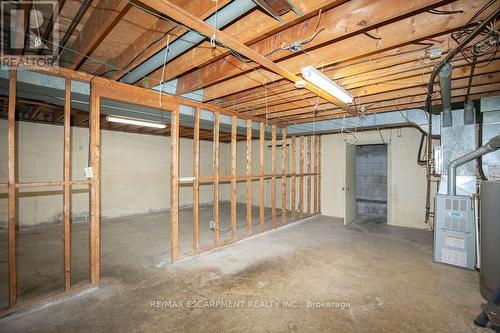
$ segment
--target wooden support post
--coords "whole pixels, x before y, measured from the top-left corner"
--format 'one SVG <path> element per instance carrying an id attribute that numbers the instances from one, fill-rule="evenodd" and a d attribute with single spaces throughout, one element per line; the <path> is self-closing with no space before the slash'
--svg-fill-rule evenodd
<path id="1" fill-rule="evenodd" d="M 291 140 L 291 208 L 290 206 L 291 212 L 291 219 L 294 220 L 296 219 L 296 137 L 292 135 Z"/>
<path id="2" fill-rule="evenodd" d="M 287 197 L 287 179 L 286 175 L 287 169 L 287 147 L 286 128 L 282 128 L 282 165 L 281 163 L 282 169 L 281 185 L 282 199 L 282 220 L 281 224 L 283 225 L 286 224 L 286 219 Z"/>
<path id="3" fill-rule="evenodd" d="M 9 287 L 9 307 L 15 306 L 17 302 L 17 286 L 16 263 L 16 189 L 15 185 L 16 179 L 16 155 L 15 146 L 16 148 L 15 137 L 16 93 L 17 74 L 16 70 L 10 70 L 9 87 L 8 116 L 8 257 Z"/>
<path id="4" fill-rule="evenodd" d="M 235 241 L 237 237 L 237 181 L 236 183 L 237 169 L 237 117 L 232 115 L 231 132 L 231 237 L 232 241 Z"/>
<path id="5" fill-rule="evenodd" d="M 259 155 L 259 172 L 260 176 L 259 181 L 259 232 L 263 232 L 265 229 L 265 185 L 264 181 L 265 165 L 265 124 L 261 122 L 260 126 Z"/>
<path id="6" fill-rule="evenodd" d="M 272 219 L 272 225 L 275 229 L 277 226 L 276 201 L 276 174 L 277 170 L 276 149 L 276 125 L 273 125 L 272 128 L 272 157 L 271 155 L 272 161 L 272 167 L 271 190 L 271 199 Z"/>
<path id="7" fill-rule="evenodd" d="M 318 213 L 321 213 L 321 172 L 322 174 L 321 167 L 321 155 L 322 157 L 321 148 L 321 136 L 318 136 L 318 174 L 319 172 L 318 179 Z"/>
<path id="8" fill-rule="evenodd" d="M 91 83 L 90 104 L 90 116 L 89 120 L 90 138 L 90 144 L 91 162 L 93 173 L 90 188 L 90 225 L 89 229 L 90 239 L 90 249 L 89 253 L 90 259 L 90 284 L 99 284 L 100 278 L 100 97 L 95 85 Z"/>
<path id="9" fill-rule="evenodd" d="M 310 214 L 311 212 L 311 178 L 312 180 L 311 173 L 311 159 L 312 155 L 311 153 L 312 147 L 312 143 L 311 136 L 307 136 L 307 174 L 308 172 L 307 181 L 307 191 L 306 196 L 307 194 L 307 213 Z"/>
<path id="10" fill-rule="evenodd" d="M 315 214 L 319 213 L 318 212 L 318 140 L 319 136 L 314 136 L 314 187 L 314 202 L 313 209 Z"/>
<path id="11" fill-rule="evenodd" d="M 170 176 L 171 182 L 170 205 L 170 214 L 171 232 L 170 236 L 171 242 L 171 258 L 173 262 L 179 257 L 179 223 L 178 219 L 179 199 L 179 106 L 171 113 L 171 159 Z"/>
<path id="12" fill-rule="evenodd" d="M 246 169 L 247 180 L 246 185 L 246 218 L 247 234 L 250 236 L 252 233 L 252 181 L 250 177 L 252 176 L 252 120 L 248 119 L 247 122 L 247 129 L 246 138 L 247 142 L 246 157 L 247 160 Z"/>
<path id="13" fill-rule="evenodd" d="M 65 285 L 65 292 L 69 291 L 71 288 L 71 223 L 70 225 L 71 217 L 71 79 L 65 79 L 65 92 L 64 115 L 64 162 L 63 166 L 64 170 L 64 195 L 63 200 L 64 230 L 64 263 Z"/>
<path id="14" fill-rule="evenodd" d="M 198 254 L 199 250 L 199 186 L 200 182 L 199 181 L 200 173 L 199 169 L 200 157 L 199 158 L 200 150 L 199 137 L 200 131 L 199 133 L 200 108 L 196 106 L 194 114 L 194 123 L 193 146 L 193 175 L 194 179 L 193 184 L 193 251 Z"/>
<path id="15" fill-rule="evenodd" d="M 304 195 L 303 191 L 304 189 L 304 175 L 303 177 L 304 169 L 304 136 L 300 137 L 299 158 L 299 173 L 300 171 L 299 180 L 299 209 L 301 218 L 303 218 L 304 214 L 304 209 L 303 205 L 304 201 L 303 199 Z"/>
<path id="16" fill-rule="evenodd" d="M 214 246 L 218 247 L 219 241 L 219 152 L 220 144 L 219 140 L 220 114 L 215 112 L 214 130 L 214 134 L 213 149 L 214 147 L 213 156 L 213 163 L 214 168 L 213 172 L 214 176 L 213 186 L 214 200 L 213 206 L 214 222 Z"/>

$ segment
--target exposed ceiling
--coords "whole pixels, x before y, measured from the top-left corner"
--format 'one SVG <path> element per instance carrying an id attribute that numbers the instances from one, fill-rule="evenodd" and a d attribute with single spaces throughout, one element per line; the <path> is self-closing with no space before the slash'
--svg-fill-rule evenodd
<path id="1" fill-rule="evenodd" d="M 499 1 L 481 0 L 439 1 L 435 0 L 313 0 L 252 1 L 248 0 L 154 0 L 105 0 L 91 1 L 61 0 L 58 32 L 61 43 L 61 66 L 123 81 L 129 73 L 142 74 L 130 84 L 153 89 L 163 83 L 172 92 L 178 95 L 190 94 L 194 98 L 254 117 L 277 120 L 287 125 L 343 117 L 350 113 L 367 114 L 419 107 L 424 105 L 427 84 L 433 67 L 440 59 L 430 59 L 429 52 L 437 46 L 443 55 L 457 45 L 457 39 L 499 7 Z M 498 48 L 491 48 L 490 52 L 479 57 L 471 79 L 471 54 L 460 54 L 453 60 L 452 97 L 454 101 L 464 99 L 470 82 L 471 99 L 500 94 L 500 62 Z M 300 75 L 300 68 L 312 64 L 348 90 L 355 98 L 355 103 L 347 108 L 311 89 L 296 89 L 292 80 Z M 170 2 L 211 26 L 218 25 L 221 32 L 214 30 L 215 39 L 211 43 L 205 32 L 202 38 L 186 46 L 194 32 L 166 16 L 162 6 Z M 60 107 L 23 101 L 32 111 L 27 116 L 29 120 L 59 122 Z M 237 50 L 222 41 L 224 36 L 242 45 Z M 148 133 L 152 131 L 126 125 L 123 130 Z M 436 81 L 434 103 L 440 103 L 439 86 Z M 85 115 L 77 111 L 78 123 L 85 125 Z M 46 39 L 53 33 L 47 26 L 41 28 Z M 241 8 L 246 1 L 248 10 L 235 12 L 230 6 Z M 150 61 L 155 54 L 163 60 L 159 65 Z M 185 47 L 174 53 L 183 42 Z M 48 21 L 52 13 L 44 13 Z M 496 24 L 490 31 L 499 31 Z M 181 133 L 189 135 L 190 128 Z M 162 52 L 168 46 L 169 54 Z"/>

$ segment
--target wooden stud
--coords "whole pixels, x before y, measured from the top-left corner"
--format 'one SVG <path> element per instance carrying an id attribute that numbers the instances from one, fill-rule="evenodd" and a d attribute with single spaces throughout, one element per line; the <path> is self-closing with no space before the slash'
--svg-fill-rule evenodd
<path id="1" fill-rule="evenodd" d="M 64 264 L 65 286 L 65 292 L 69 291 L 71 287 L 71 206 L 71 79 L 65 79 L 65 93 L 64 116 L 64 165 L 63 163 L 64 171 L 64 196 L 63 200 L 64 228 Z"/>
<path id="2" fill-rule="evenodd" d="M 314 136 L 314 194 L 313 209 L 315 214 L 317 214 L 318 210 L 318 174 L 317 176 L 318 168 L 318 136 Z"/>
<path id="3" fill-rule="evenodd" d="M 308 172 L 307 181 L 307 193 L 306 191 L 307 199 L 307 213 L 310 214 L 311 212 L 311 171 L 312 143 L 312 137 L 308 135 L 307 140 L 307 174 Z"/>
<path id="4" fill-rule="evenodd" d="M 281 134 L 282 132 L 282 165 L 281 163 L 282 169 L 281 187 L 282 197 L 282 220 L 281 224 L 283 225 L 286 224 L 286 219 L 287 197 L 287 180 L 286 176 L 287 168 L 287 147 L 286 128 L 283 128 Z"/>
<path id="5" fill-rule="evenodd" d="M 220 114 L 215 112 L 214 131 L 214 136 L 213 147 L 214 149 L 213 153 L 214 159 L 213 161 L 214 165 L 214 176 L 213 185 L 214 201 L 213 205 L 214 221 L 214 246 L 218 247 L 219 243 L 219 154 L 220 144 L 219 140 Z"/>
<path id="6" fill-rule="evenodd" d="M 171 229 L 170 233 L 171 245 L 171 258 L 173 262 L 178 258 L 179 252 L 179 223 L 178 219 L 179 199 L 179 108 L 176 108 L 171 115 L 171 156 L 170 179 L 171 184 L 170 203 L 170 219 Z"/>
<path id="7" fill-rule="evenodd" d="M 322 157 L 321 150 L 321 136 L 318 136 L 318 213 L 321 213 L 321 175 L 322 171 L 321 166 L 321 155 Z"/>
<path id="8" fill-rule="evenodd" d="M 304 214 L 304 210 L 303 206 L 304 200 L 303 201 L 304 195 L 304 175 L 303 177 L 304 169 L 304 136 L 300 137 L 299 158 L 299 173 L 300 171 L 299 180 L 299 210 L 301 218 L 303 218 Z"/>
<path id="9" fill-rule="evenodd" d="M 231 182 L 231 239 L 234 241 L 237 235 L 237 185 L 236 181 L 237 171 L 237 117 L 233 115 L 231 125 L 231 177 L 232 175 Z"/>
<path id="10" fill-rule="evenodd" d="M 253 125 L 251 120 L 247 120 L 247 151 L 246 149 L 247 154 L 246 159 L 247 157 L 246 174 L 248 178 L 246 185 L 246 216 L 247 234 L 250 236 L 252 233 L 252 181 L 250 177 L 252 176 L 252 125 Z"/>
<path id="11" fill-rule="evenodd" d="M 259 175 L 260 173 L 259 182 L 259 232 L 263 232 L 265 229 L 265 185 L 264 181 L 265 167 L 264 169 L 265 163 L 265 127 L 264 123 L 260 123 L 259 158 Z"/>
<path id="12" fill-rule="evenodd" d="M 90 260 L 90 280 L 91 284 L 99 284 L 100 278 L 100 97 L 94 84 L 91 84 L 90 111 L 90 119 L 89 123 L 90 137 L 90 145 L 91 163 L 93 172 L 93 176 L 91 180 L 90 191 L 90 224 L 89 228 L 90 242 L 90 248 L 89 252 Z"/>
<path id="13" fill-rule="evenodd" d="M 17 285 L 16 262 L 16 190 L 15 186 L 16 178 L 16 156 L 15 127 L 16 105 L 16 94 L 17 72 L 16 70 L 10 70 L 9 87 L 8 114 L 8 257 L 9 285 L 9 307 L 15 306 L 17 302 Z"/>
<path id="14" fill-rule="evenodd" d="M 277 169 L 276 152 L 276 127 L 274 124 L 272 127 L 272 147 L 271 145 L 272 153 L 272 157 L 271 155 L 272 163 L 272 167 L 271 190 L 271 197 L 272 223 L 273 229 L 277 227 L 276 201 L 276 173 Z"/>
<path id="15" fill-rule="evenodd" d="M 199 168 L 200 158 L 200 147 L 199 140 L 200 132 L 199 130 L 200 110 L 197 106 L 194 113 L 194 124 L 193 147 L 193 175 L 194 179 L 193 184 L 193 251 L 198 254 L 199 250 L 199 183 L 200 172 Z"/>
<path id="16" fill-rule="evenodd" d="M 291 212 L 291 219 L 294 220 L 296 219 L 296 137 L 292 135 L 291 140 L 291 208 L 290 206 Z"/>

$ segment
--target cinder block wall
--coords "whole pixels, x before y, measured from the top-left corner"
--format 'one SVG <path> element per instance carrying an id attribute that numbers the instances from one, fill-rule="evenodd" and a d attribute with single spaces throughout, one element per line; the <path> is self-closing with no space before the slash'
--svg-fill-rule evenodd
<path id="1" fill-rule="evenodd" d="M 357 215 L 360 216 L 370 214 L 387 215 L 387 145 L 361 145 L 356 147 L 356 201 Z"/>
<path id="2" fill-rule="evenodd" d="M 168 210 L 170 201 L 170 137 L 154 136 L 101 130 L 101 215 L 105 218 Z M 18 133 L 17 140 L 18 182 L 58 180 L 63 180 L 63 126 L 20 122 L 16 124 Z M 39 188 L 20 191 L 18 195 L 19 223 L 21 228 L 36 225 L 61 222 L 63 209 L 62 188 Z M 84 179 L 83 171 L 88 162 L 88 129 L 80 128 L 72 128 L 72 179 Z M 86 219 L 88 215 L 89 198 L 88 187 L 73 187 L 72 212 L 74 220 Z M 181 176 L 192 176 L 193 140 L 181 138 L 180 147 L 181 160 L 180 169 Z M 0 120 L 0 182 L 7 182 L 8 177 L 7 162 L 7 120 Z M 200 141 L 200 175 L 213 175 L 212 155 L 212 141 Z M 7 194 L 4 190 L 0 195 L 0 227 L 5 227 L 7 219 Z M 192 187 L 180 187 L 180 206 L 192 206 Z M 211 203 L 213 199 L 213 190 L 211 185 L 202 185 L 200 189 L 200 203 Z M 228 184 L 222 184 L 220 188 L 220 201 L 229 201 L 230 188 Z M 220 161 L 229 161 L 229 145 L 221 142 Z M 221 163 L 220 171 L 221 175 L 229 175 L 229 164 Z"/>

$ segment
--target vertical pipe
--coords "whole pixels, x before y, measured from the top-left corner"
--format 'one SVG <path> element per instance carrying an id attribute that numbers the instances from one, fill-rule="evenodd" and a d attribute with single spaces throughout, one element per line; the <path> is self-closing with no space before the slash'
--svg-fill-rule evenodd
<path id="1" fill-rule="evenodd" d="M 213 153 L 214 159 L 213 161 L 214 165 L 214 180 L 213 185 L 214 201 L 213 205 L 214 219 L 214 245 L 218 247 L 219 241 L 219 152 L 220 144 L 219 139 L 220 115 L 217 111 L 215 114 L 214 131 L 214 143 L 213 145 L 214 149 Z"/>
<path id="2" fill-rule="evenodd" d="M 63 200 L 64 228 L 64 263 L 65 285 L 65 291 L 69 291 L 71 287 L 71 227 L 70 223 L 71 215 L 71 139 L 71 79 L 66 78 L 65 85 L 64 123 L 64 162 L 63 166 L 64 170 L 64 196 Z"/>
<path id="3" fill-rule="evenodd" d="M 281 224 L 283 225 L 286 224 L 286 218 L 287 198 L 287 179 L 286 174 L 287 170 L 286 166 L 287 151 L 287 147 L 286 128 L 282 128 L 282 175 L 281 179 L 282 203 L 282 220 Z"/>
<path id="4" fill-rule="evenodd" d="M 9 307 L 15 306 L 17 302 L 17 287 L 16 264 L 16 189 L 15 185 L 16 177 L 16 163 L 15 158 L 16 154 L 15 147 L 15 125 L 16 103 L 16 94 L 17 70 L 11 70 L 9 80 L 8 120 L 8 260 L 9 282 Z"/>
<path id="5" fill-rule="evenodd" d="M 247 134 L 246 132 L 247 138 L 247 159 L 246 172 L 247 176 L 246 189 L 246 218 L 247 234 L 250 235 L 252 234 L 252 179 L 250 178 L 252 175 L 252 120 L 248 119 L 247 122 Z"/>
<path id="6" fill-rule="evenodd" d="M 178 215 L 179 203 L 179 134 L 179 106 L 177 106 L 176 110 L 172 111 L 171 116 L 171 155 L 170 178 L 171 185 L 170 198 L 170 220 L 171 228 L 170 232 L 171 242 L 171 258 L 173 262 L 178 258 L 179 252 L 179 243 L 178 239 L 179 235 Z"/>
<path id="7" fill-rule="evenodd" d="M 200 174 L 199 169 L 200 157 L 199 159 L 200 149 L 199 136 L 200 134 L 199 129 L 200 111 L 199 107 L 196 107 L 194 113 L 194 122 L 193 145 L 193 175 L 194 179 L 193 184 L 193 250 L 195 253 L 199 253 L 199 178 Z"/>
<path id="8" fill-rule="evenodd" d="M 90 106 L 90 112 L 89 125 L 91 138 L 90 139 L 91 146 L 90 150 L 91 154 L 91 160 L 93 175 L 91 180 L 90 203 L 91 218 L 90 219 L 90 249 L 89 253 L 90 257 L 90 270 L 91 276 L 90 280 L 91 284 L 99 284 L 100 278 L 100 98 L 96 86 L 91 83 Z"/>
<path id="9" fill-rule="evenodd" d="M 265 168 L 264 170 L 265 162 L 265 123 L 260 123 L 259 159 L 259 172 L 260 176 L 259 181 L 259 232 L 263 232 L 265 228 L 265 189 L 264 176 Z"/>

